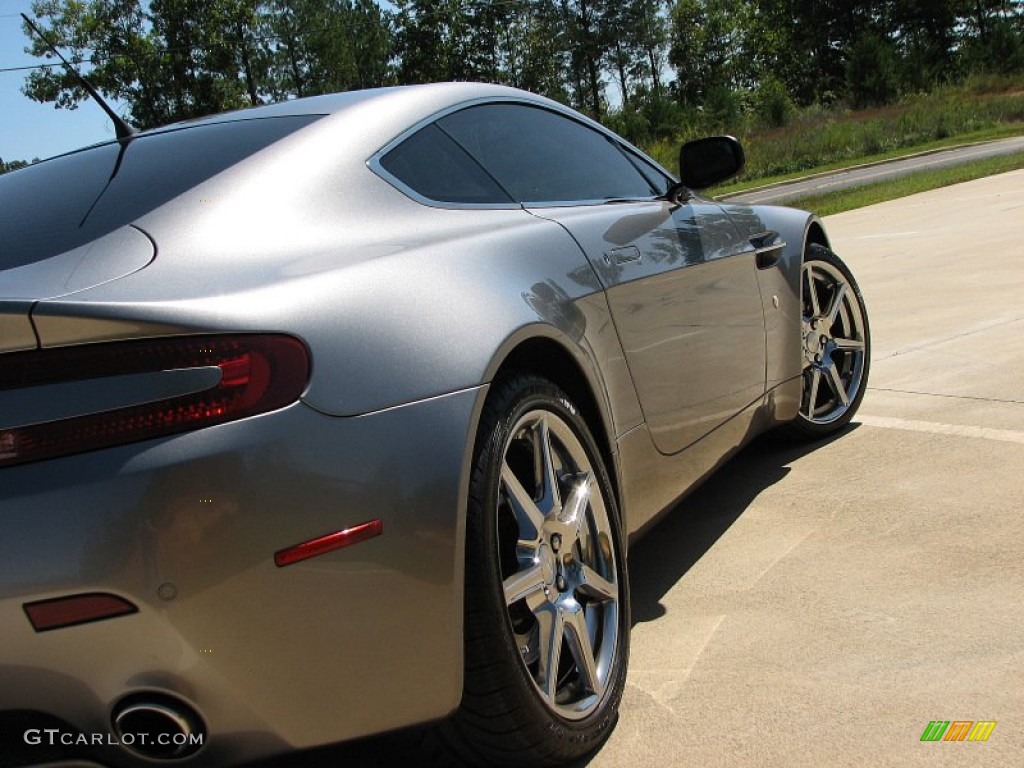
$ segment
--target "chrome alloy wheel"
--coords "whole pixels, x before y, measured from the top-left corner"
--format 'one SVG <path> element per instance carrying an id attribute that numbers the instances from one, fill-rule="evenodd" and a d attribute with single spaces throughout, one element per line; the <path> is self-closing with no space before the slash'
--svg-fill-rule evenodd
<path id="1" fill-rule="evenodd" d="M 524 413 L 511 428 L 501 463 L 497 510 L 498 552 L 506 609 L 523 664 L 547 707 L 565 719 L 584 719 L 599 706 L 613 670 L 619 634 L 619 580 L 612 526 L 605 500 L 586 451 L 570 425 L 550 411 L 536 409 Z"/>
<path id="2" fill-rule="evenodd" d="M 802 275 L 802 336 L 804 382 L 801 416 L 812 424 L 825 425 L 838 421 L 858 401 L 865 378 L 867 356 L 867 328 L 865 314 L 858 290 L 837 266 L 825 260 L 809 259 L 804 263 Z"/>

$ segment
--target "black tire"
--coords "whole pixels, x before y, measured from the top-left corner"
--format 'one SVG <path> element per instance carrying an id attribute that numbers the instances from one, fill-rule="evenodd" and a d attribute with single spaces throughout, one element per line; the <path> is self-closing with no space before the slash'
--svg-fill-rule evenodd
<path id="1" fill-rule="evenodd" d="M 788 436 L 806 440 L 818 440 L 836 433 L 846 426 L 858 410 L 867 388 L 871 348 L 869 321 L 863 297 L 849 268 L 837 255 L 824 246 L 813 244 L 807 249 L 801 274 L 803 378 L 800 412 L 783 430 Z"/>
<path id="2" fill-rule="evenodd" d="M 455 715 L 439 727 L 439 736 L 461 761 L 472 765 L 558 766 L 591 753 L 603 743 L 615 723 L 625 681 L 630 629 L 628 589 L 620 523 L 611 482 L 588 426 L 565 394 L 545 379 L 523 374 L 494 385 L 484 412 L 475 452 L 466 527 L 465 674 L 463 701 Z M 546 674 L 545 664 L 557 668 L 554 676 Z"/>

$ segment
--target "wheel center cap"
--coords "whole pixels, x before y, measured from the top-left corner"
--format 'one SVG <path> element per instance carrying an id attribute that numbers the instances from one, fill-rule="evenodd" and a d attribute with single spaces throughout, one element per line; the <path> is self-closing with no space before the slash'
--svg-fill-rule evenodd
<path id="1" fill-rule="evenodd" d="M 810 357 L 820 353 L 821 349 L 820 335 L 818 331 L 812 329 L 804 336 L 804 346 L 806 354 Z"/>

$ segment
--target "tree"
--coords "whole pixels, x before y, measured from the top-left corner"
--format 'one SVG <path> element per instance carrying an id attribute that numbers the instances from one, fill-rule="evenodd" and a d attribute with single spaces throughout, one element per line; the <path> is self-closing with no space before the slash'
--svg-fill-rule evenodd
<path id="1" fill-rule="evenodd" d="M 891 0 L 886 9 L 883 26 L 875 35 L 894 40 L 904 61 L 903 82 L 909 89 L 923 90 L 938 82 L 951 79 L 956 75 L 957 63 L 955 54 L 957 31 L 960 25 L 957 6 L 962 5 L 961 0 Z"/>
<path id="2" fill-rule="evenodd" d="M 0 175 L 26 167 L 31 164 L 29 162 L 21 160 L 5 161 L 0 157 Z M 37 163 L 38 159 L 32 161 Z"/>
<path id="3" fill-rule="evenodd" d="M 605 14 L 609 6 L 615 0 L 561 0 L 562 13 L 569 43 L 570 82 L 573 105 L 589 114 L 595 119 L 600 119 L 605 112 L 604 85 L 602 77 L 604 46 L 608 37 L 604 30 Z"/>
<path id="4" fill-rule="evenodd" d="M 681 101 L 692 106 L 702 105 L 710 94 L 731 91 L 750 79 L 748 71 L 743 69 L 743 30 L 744 0 L 678 0 L 671 12 L 671 25 L 669 59 L 676 71 L 676 92 Z"/>
<path id="5" fill-rule="evenodd" d="M 393 80 L 392 59 L 394 51 L 392 16 L 371 0 L 277 0 L 269 10 L 272 59 L 279 70 L 278 80 L 290 81 L 292 89 L 284 89 L 286 93 L 303 96 L 387 85 Z"/>
<path id="6" fill-rule="evenodd" d="M 472 79 L 473 69 L 468 50 L 472 27 L 469 6 L 458 0 L 396 0 L 398 31 L 396 43 L 401 62 L 398 75 L 400 82 L 407 84 Z"/>
<path id="7" fill-rule="evenodd" d="M 92 65 L 83 69 L 95 86 L 106 95 L 129 104 L 129 120 L 143 128 L 259 102 L 262 89 L 252 65 L 252 40 L 247 34 L 256 13 L 256 0 L 155 0 L 145 5 L 139 0 L 35 0 L 32 8 L 50 38 L 77 63 Z M 59 67 L 33 71 L 27 78 L 22 92 L 39 102 L 54 102 L 58 108 L 74 108 L 88 96 L 75 77 Z M 29 52 L 51 58 L 47 45 L 26 30 L 31 40 Z"/>
<path id="8" fill-rule="evenodd" d="M 544 95 L 567 104 L 570 100 L 567 73 L 569 69 L 571 43 L 568 30 L 563 22 L 563 14 L 556 0 L 530 0 L 512 23 L 504 43 L 505 54 L 509 73 L 508 84 Z"/>
<path id="9" fill-rule="evenodd" d="M 35 0 L 33 10 L 57 45 L 70 53 L 97 88 L 107 96 L 127 104 L 130 120 L 142 128 L 289 97 L 377 86 L 391 82 L 394 39 L 391 15 L 372 0 L 103 0 Z M 60 68 L 32 71 L 22 91 L 32 99 L 71 109 L 88 96 L 74 77 Z M 44 42 L 32 38 L 30 52 L 42 56 L 50 56 Z"/>
<path id="10" fill-rule="evenodd" d="M 846 64 L 847 91 L 854 107 L 859 108 L 883 105 L 894 99 L 898 95 L 900 76 L 895 47 L 891 40 L 876 34 L 865 34 L 850 49 Z"/>
<path id="11" fill-rule="evenodd" d="M 1024 71 L 1024 0 L 963 0 L 962 26 L 965 31 L 963 49 L 966 64 L 972 71 L 1007 73 Z"/>

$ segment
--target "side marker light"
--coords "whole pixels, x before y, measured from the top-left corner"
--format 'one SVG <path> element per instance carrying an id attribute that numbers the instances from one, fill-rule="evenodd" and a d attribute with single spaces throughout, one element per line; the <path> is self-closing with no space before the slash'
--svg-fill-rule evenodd
<path id="1" fill-rule="evenodd" d="M 336 550 L 369 540 L 383 534 L 383 525 L 381 520 L 376 519 L 333 533 L 329 534 L 277 551 L 274 556 L 275 564 L 280 568 Z"/>

